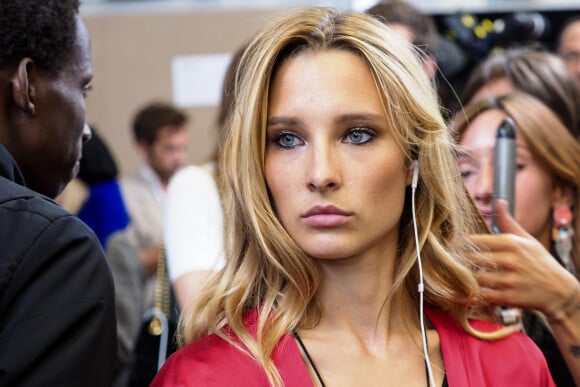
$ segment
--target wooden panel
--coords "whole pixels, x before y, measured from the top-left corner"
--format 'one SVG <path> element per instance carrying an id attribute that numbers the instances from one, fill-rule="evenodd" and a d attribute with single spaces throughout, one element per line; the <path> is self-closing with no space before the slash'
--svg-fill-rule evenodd
<path id="1" fill-rule="evenodd" d="M 171 79 L 171 61 L 174 56 L 182 55 L 233 52 L 246 41 L 265 23 L 283 11 L 279 10 L 259 9 L 260 10 L 198 11 L 156 13 L 84 14 L 82 16 L 91 36 L 94 72 L 93 88 L 87 100 L 87 122 L 97 127 L 111 147 L 118 162 L 122 175 L 132 174 L 140 161 L 131 137 L 131 123 L 133 115 L 144 104 L 154 100 L 172 101 Z M 215 121 L 216 107 L 186 108 L 191 120 L 189 162 L 202 162 L 211 154 L 215 144 Z"/>

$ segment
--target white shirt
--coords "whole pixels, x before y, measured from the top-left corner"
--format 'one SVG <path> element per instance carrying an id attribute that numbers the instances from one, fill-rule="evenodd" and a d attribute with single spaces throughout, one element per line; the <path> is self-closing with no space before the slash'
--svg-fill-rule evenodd
<path id="1" fill-rule="evenodd" d="M 149 165 L 144 163 L 139 166 L 137 175 L 131 178 L 122 179 L 120 185 L 124 201 L 130 217 L 130 223 L 129 227 L 134 234 L 136 247 L 140 250 L 159 245 L 162 241 L 163 208 L 166 195 L 161 182 L 157 174 L 153 171 Z"/>
<path id="2" fill-rule="evenodd" d="M 213 164 L 205 164 L 201 166 L 192 165 L 184 168 L 176 173 L 170 181 L 166 196 L 163 230 L 169 274 L 172 281 L 189 272 L 201 270 L 219 270 L 225 265 L 224 242 L 224 231 L 223 210 L 217 185 L 212 174 Z"/>

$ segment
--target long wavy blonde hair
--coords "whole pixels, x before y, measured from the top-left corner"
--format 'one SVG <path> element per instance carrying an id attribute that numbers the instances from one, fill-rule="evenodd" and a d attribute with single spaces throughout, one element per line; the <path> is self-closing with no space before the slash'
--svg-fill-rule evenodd
<path id="1" fill-rule="evenodd" d="M 567 128 L 556 114 L 547 106 L 535 97 L 522 92 L 515 92 L 504 96 L 477 101 L 466 106 L 464 112 L 457 115 L 452 125 L 452 133 L 457 142 L 460 142 L 470 123 L 483 112 L 496 109 L 502 111 L 514 120 L 518 129 L 518 133 L 523 137 L 533 156 L 544 169 L 550 174 L 555 184 L 572 190 L 573 202 L 571 209 L 573 215 L 572 226 L 576 231 L 572 238 L 572 249 L 571 256 L 576 268 L 575 276 L 580 279 L 580 217 L 580 142 L 574 137 L 573 128 Z M 545 246 L 556 256 L 553 246 Z"/>
<path id="2" fill-rule="evenodd" d="M 426 302 L 450 312 L 469 331 L 476 334 L 467 323 L 468 307 L 478 304 L 478 286 L 466 256 L 476 251 L 467 241 L 466 235 L 483 230 L 477 212 L 465 192 L 454 157 L 454 145 L 440 112 L 434 88 L 425 75 L 419 61 L 420 52 L 414 50 L 383 24 L 367 15 L 317 8 L 292 12 L 267 27 L 252 40 L 244 54 L 237 73 L 234 108 L 228 120 L 228 134 L 223 147 L 221 166 L 226 223 L 227 265 L 209 281 L 197 303 L 181 321 L 181 343 L 186 344 L 207 334 L 217 334 L 236 345 L 223 328 L 228 325 L 241 342 L 238 346 L 256 359 L 264 368 L 272 384 L 281 385 L 279 374 L 270 356 L 280 338 L 292 329 L 316 326 L 322 313 L 317 295 L 321 277 L 316 263 L 304 253 L 283 227 L 273 208 L 264 174 L 268 104 L 271 82 L 281 63 L 299 52 L 310 51 L 346 50 L 360 56 L 368 65 L 384 105 L 385 114 L 408 164 L 417 158 L 420 166 L 420 177 L 416 197 L 416 206 L 423 260 Z M 399 253 L 392 290 L 387 296 L 404 306 L 403 315 L 416 315 L 418 273 L 412 227 L 410 196 L 408 191 L 400 224 Z M 244 316 L 253 309 L 259 310 L 257 339 L 250 334 L 243 323 Z"/>

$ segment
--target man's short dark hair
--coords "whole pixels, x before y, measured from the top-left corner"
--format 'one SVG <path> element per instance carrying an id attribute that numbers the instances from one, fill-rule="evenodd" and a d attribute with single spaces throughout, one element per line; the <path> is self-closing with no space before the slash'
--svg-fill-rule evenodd
<path id="1" fill-rule="evenodd" d="M 413 43 L 427 53 L 433 56 L 436 51 L 438 43 L 438 35 L 435 23 L 431 16 L 420 11 L 413 5 L 403 0 L 384 0 L 368 9 L 366 13 L 383 22 L 401 24 L 409 28 L 414 35 L 414 39 Z"/>
<path id="2" fill-rule="evenodd" d="M 183 128 L 187 121 L 187 116 L 178 109 L 171 105 L 166 103 L 157 102 L 148 105 L 138 112 L 133 121 L 133 130 L 134 138 L 137 143 L 144 143 L 151 146 L 156 140 L 159 132 L 162 128 L 168 127 L 177 130 Z"/>
<path id="3" fill-rule="evenodd" d="M 76 17 L 79 11 L 79 0 L 0 0 L 0 69 L 17 64 L 23 58 L 28 57 L 32 59 L 36 65 L 52 74 L 57 74 L 70 57 L 76 40 Z"/>

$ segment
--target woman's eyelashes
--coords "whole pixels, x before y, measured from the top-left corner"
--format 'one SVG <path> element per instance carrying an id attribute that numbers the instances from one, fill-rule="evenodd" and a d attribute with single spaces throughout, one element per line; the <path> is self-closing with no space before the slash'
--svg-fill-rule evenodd
<path id="1" fill-rule="evenodd" d="M 470 166 L 464 166 L 460 165 L 459 168 L 461 177 L 464 180 L 468 179 L 473 176 L 478 172 L 476 167 Z M 517 163 L 516 168 L 518 172 L 523 170 L 527 167 L 525 163 Z"/>
<path id="2" fill-rule="evenodd" d="M 469 178 L 475 174 L 479 169 L 477 165 L 472 156 L 467 153 L 461 153 L 458 158 L 458 165 L 460 173 L 462 179 L 465 180 Z"/>
<path id="3" fill-rule="evenodd" d="M 376 138 L 377 134 L 375 131 L 369 128 L 361 127 L 356 127 L 347 130 L 346 134 L 341 138 L 341 142 L 348 144 L 359 145 L 364 145 L 370 143 Z M 291 149 L 306 144 L 306 142 L 301 136 L 294 132 L 287 130 L 282 130 L 272 135 L 272 142 L 278 147 L 284 149 Z"/>
<path id="4" fill-rule="evenodd" d="M 280 131 L 273 136 L 272 142 L 278 147 L 284 149 L 292 149 L 305 143 L 303 139 L 295 133 L 290 131 Z"/>
<path id="5" fill-rule="evenodd" d="M 460 173 L 463 180 L 467 179 L 472 176 L 473 172 L 473 170 L 465 168 L 460 168 Z"/>
<path id="6" fill-rule="evenodd" d="M 357 127 L 349 130 L 344 137 L 344 142 L 353 144 L 357 145 L 361 145 L 369 143 L 373 141 L 377 135 L 376 132 L 368 128 L 361 127 Z"/>

